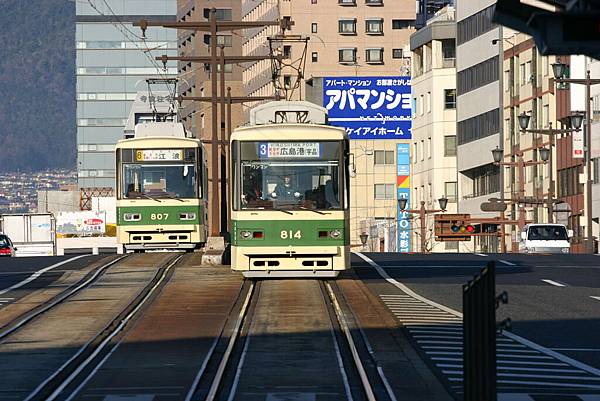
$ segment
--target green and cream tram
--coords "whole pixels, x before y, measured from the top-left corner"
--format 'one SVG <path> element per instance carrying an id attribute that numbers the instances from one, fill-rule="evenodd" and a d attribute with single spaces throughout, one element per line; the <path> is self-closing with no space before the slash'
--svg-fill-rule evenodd
<path id="1" fill-rule="evenodd" d="M 134 138 L 121 140 L 116 144 L 117 194 L 117 235 L 119 244 L 123 246 L 125 251 L 142 251 L 152 249 L 177 249 L 192 250 L 206 242 L 207 235 L 206 220 L 206 170 L 205 153 L 200 140 L 187 138 L 182 124 L 170 122 L 153 122 L 136 125 Z"/>
<path id="2" fill-rule="evenodd" d="M 349 269 L 349 196 L 348 165 L 349 145 L 344 129 L 327 125 L 325 110 L 306 102 L 270 102 L 251 111 L 251 125 L 235 130 L 231 138 L 232 170 L 232 200 L 231 265 L 233 270 L 240 271 L 247 277 L 336 277 L 341 270 Z M 304 122 L 289 122 L 291 115 Z"/>

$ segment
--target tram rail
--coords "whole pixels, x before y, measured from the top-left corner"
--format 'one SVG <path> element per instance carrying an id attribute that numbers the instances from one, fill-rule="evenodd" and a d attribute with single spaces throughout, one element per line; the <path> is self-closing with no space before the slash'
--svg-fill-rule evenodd
<path id="1" fill-rule="evenodd" d="M 173 271 L 174 267 L 180 262 L 185 255 L 176 255 L 163 262 L 152 278 L 129 304 L 99 332 L 79 349 L 75 354 L 59 367 L 56 371 L 40 384 L 26 397 L 24 401 L 42 400 L 51 401 L 61 399 L 71 399 L 77 393 L 77 389 L 84 385 L 87 377 L 90 377 L 96 367 L 100 365 L 103 359 L 107 357 L 114 348 L 110 346 L 115 337 L 122 333 L 128 324 L 140 314 L 144 307 L 148 305 L 166 284 Z M 64 395 L 71 387 L 75 387 L 69 395 Z"/>
<path id="2" fill-rule="evenodd" d="M 252 281 L 240 307 L 233 328 L 223 337 L 216 339 L 210 352 L 207 356 L 197 377 L 185 400 L 190 401 L 202 400 L 207 401 L 225 400 L 230 401 L 240 399 L 237 391 L 246 369 L 251 369 L 244 366 L 248 355 L 252 335 L 251 328 L 257 315 L 264 306 L 259 299 L 262 285 L 266 283 L 273 284 L 271 280 L 256 280 Z M 318 282 L 320 294 L 330 323 L 330 331 L 333 344 L 332 354 L 336 355 L 337 361 L 333 364 L 338 366 L 346 399 L 350 401 L 361 400 L 387 400 L 396 401 L 394 395 L 380 378 L 375 367 L 370 369 L 364 368 L 366 364 L 374 365 L 372 361 L 366 360 L 369 356 L 367 345 L 362 337 L 355 339 L 348 321 L 354 317 L 348 316 L 349 307 L 343 298 L 336 294 L 339 290 L 328 281 Z M 306 285 L 316 282 L 312 281 Z"/>
<path id="3" fill-rule="evenodd" d="M 97 267 L 88 273 L 80 280 L 68 286 L 67 288 L 46 301 L 41 303 L 7 323 L 0 328 L 0 341 L 22 328 L 27 324 L 51 309 L 63 303 L 84 289 L 92 285 L 111 267 L 124 260 L 129 255 L 124 255 L 110 261 Z"/>

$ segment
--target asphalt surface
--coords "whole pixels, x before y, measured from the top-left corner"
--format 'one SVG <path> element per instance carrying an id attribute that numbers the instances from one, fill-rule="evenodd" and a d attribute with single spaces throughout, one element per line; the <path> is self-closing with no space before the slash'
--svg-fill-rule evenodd
<path id="1" fill-rule="evenodd" d="M 497 293 L 504 290 L 509 293 L 509 304 L 501 306 L 497 312 L 497 321 L 509 316 L 513 322 L 513 333 L 600 370 L 600 257 L 595 255 L 571 255 L 453 254 L 409 255 L 372 253 L 367 255 L 392 277 L 418 294 L 440 304 L 462 312 L 462 285 L 470 281 L 488 261 L 495 260 L 497 267 L 496 283 Z M 362 260 L 353 254 L 353 263 L 361 279 L 371 283 L 371 288 L 384 295 L 391 284 L 382 281 L 382 277 Z"/>
<path id="2" fill-rule="evenodd" d="M 46 271 L 30 282 L 8 293 L 2 293 L 2 291 L 26 279 L 35 273 L 59 263 L 72 259 L 79 255 L 69 255 L 67 256 L 45 257 L 26 257 L 0 258 L 0 309 L 7 304 L 15 301 L 34 290 L 46 287 L 50 285 L 60 278 L 65 272 L 69 271 L 78 270 L 106 256 L 107 255 L 87 255 Z"/>

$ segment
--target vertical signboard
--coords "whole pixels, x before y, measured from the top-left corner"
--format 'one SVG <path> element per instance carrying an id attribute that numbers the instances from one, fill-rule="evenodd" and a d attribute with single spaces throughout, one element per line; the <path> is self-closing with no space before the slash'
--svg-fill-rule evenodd
<path id="1" fill-rule="evenodd" d="M 344 127 L 350 139 L 411 139 L 411 78 L 406 76 L 396 76 L 392 77 L 326 77 L 323 81 L 323 105 L 328 111 L 328 118 L 331 125 Z"/>
<path id="2" fill-rule="evenodd" d="M 397 146 L 397 199 L 405 198 L 407 201 L 406 209 L 411 208 L 410 199 L 410 144 L 404 143 L 399 143 Z M 405 253 L 410 252 L 411 242 L 411 226 L 408 213 L 401 210 L 398 202 L 397 210 L 398 222 L 397 235 L 398 241 L 397 248 L 398 252 Z"/>
<path id="3" fill-rule="evenodd" d="M 584 134 L 583 130 L 579 130 L 581 131 L 576 131 L 572 133 L 572 159 L 584 159 Z"/>

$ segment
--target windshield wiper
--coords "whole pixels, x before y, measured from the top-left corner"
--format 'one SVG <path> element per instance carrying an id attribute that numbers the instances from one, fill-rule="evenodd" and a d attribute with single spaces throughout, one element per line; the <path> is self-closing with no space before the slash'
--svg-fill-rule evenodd
<path id="1" fill-rule="evenodd" d="M 303 210 L 306 210 L 314 212 L 318 214 L 323 215 L 330 214 L 328 213 L 327 213 L 312 209 L 302 206 L 299 205 L 298 207 Z"/>
<path id="2" fill-rule="evenodd" d="M 153 197 L 152 197 L 146 194 L 142 193 L 141 196 L 148 199 L 156 201 L 160 203 L 161 203 L 163 202 L 158 199 Z"/>
<path id="3" fill-rule="evenodd" d="M 181 202 L 186 202 L 182 199 L 180 199 L 180 198 L 170 194 L 165 193 L 164 196 L 171 199 L 177 200 Z"/>

